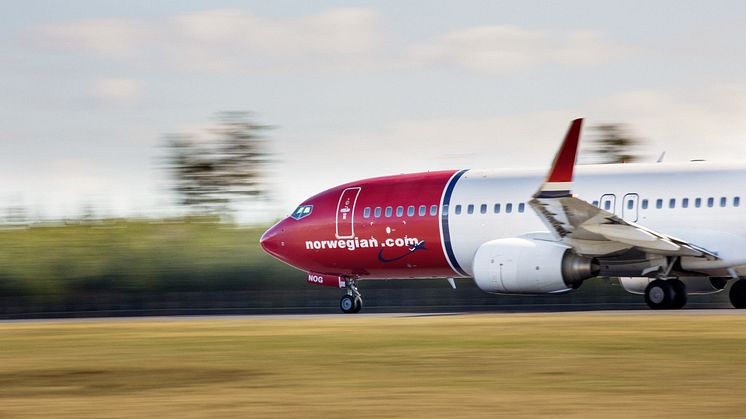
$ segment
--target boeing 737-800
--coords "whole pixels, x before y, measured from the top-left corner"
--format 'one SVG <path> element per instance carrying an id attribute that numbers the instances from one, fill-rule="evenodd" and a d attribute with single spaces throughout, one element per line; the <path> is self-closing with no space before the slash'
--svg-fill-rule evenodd
<path id="1" fill-rule="evenodd" d="M 390 176 L 351 182 L 322 192 L 304 201 L 292 214 L 269 229 L 261 238 L 261 246 L 271 255 L 307 273 L 308 283 L 347 289 L 339 304 L 344 313 L 359 312 L 363 304 L 357 284 L 364 279 L 471 278 L 485 292 L 500 294 L 566 293 L 578 288 L 586 280 L 597 276 L 618 277 L 625 290 L 642 295 L 652 309 L 671 309 L 684 307 L 688 295 L 721 292 L 730 281 L 730 300 L 737 309 L 746 306 L 746 246 L 746 164 L 714 164 L 706 162 L 575 166 L 582 119 L 573 121 L 546 177 L 534 170 L 454 170 Z"/>

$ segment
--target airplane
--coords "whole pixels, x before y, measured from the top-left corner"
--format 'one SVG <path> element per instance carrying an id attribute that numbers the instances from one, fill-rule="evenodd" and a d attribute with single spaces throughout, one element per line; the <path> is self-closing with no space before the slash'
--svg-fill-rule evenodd
<path id="1" fill-rule="evenodd" d="M 307 273 L 307 283 L 344 289 L 339 308 L 345 313 L 358 313 L 363 305 L 358 285 L 363 280 L 445 278 L 455 287 L 454 278 L 471 278 L 482 291 L 497 294 L 554 294 L 570 292 L 580 287 L 585 280 L 599 276 L 618 278 L 625 291 L 643 296 L 650 309 L 679 309 L 685 306 L 689 295 L 722 292 L 730 282 L 729 301 L 737 308 L 746 308 L 746 190 L 746 164 L 717 164 L 701 161 L 682 163 L 575 165 L 583 119 L 573 120 L 546 176 L 535 170 L 455 170 L 385 176 L 348 183 L 322 192 L 302 202 L 292 214 L 265 231 L 259 245 L 272 256 Z"/>

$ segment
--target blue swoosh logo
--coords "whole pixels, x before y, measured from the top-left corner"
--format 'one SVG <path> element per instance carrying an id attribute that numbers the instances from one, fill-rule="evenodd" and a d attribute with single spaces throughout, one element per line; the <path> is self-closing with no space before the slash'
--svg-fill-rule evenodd
<path id="1" fill-rule="evenodd" d="M 427 250 L 425 246 L 425 240 L 424 239 L 406 251 L 407 252 L 397 257 L 389 259 L 383 257 L 383 249 L 380 249 L 378 255 L 378 261 L 385 263 L 389 263 L 397 261 L 402 259 L 408 256 L 414 252 L 418 250 Z"/>

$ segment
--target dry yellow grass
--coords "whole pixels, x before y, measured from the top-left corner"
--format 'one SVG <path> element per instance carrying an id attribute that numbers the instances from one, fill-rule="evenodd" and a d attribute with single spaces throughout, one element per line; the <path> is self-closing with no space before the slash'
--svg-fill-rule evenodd
<path id="1" fill-rule="evenodd" d="M 437 316 L 433 317 L 365 316 L 336 317 L 107 320 L 0 324 L 0 417 L 67 417 L 71 418 L 168 417 L 477 417 L 549 415 L 556 417 L 708 416 L 731 417 L 746 415 L 743 385 L 746 366 L 746 316 L 734 314 L 703 315 L 682 313 L 670 314 L 538 314 Z"/>

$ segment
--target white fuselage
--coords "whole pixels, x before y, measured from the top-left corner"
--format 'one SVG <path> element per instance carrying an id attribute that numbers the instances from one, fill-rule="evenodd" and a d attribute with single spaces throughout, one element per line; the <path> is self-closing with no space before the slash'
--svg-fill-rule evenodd
<path id="1" fill-rule="evenodd" d="M 717 254 L 721 260 L 710 261 L 694 258 L 683 258 L 682 263 L 688 268 L 717 275 L 727 275 L 727 268 L 733 268 L 740 274 L 746 274 L 746 256 L 746 163 L 714 164 L 705 161 L 679 164 L 638 164 L 577 166 L 572 192 L 581 199 L 594 204 L 627 220 L 652 229 L 658 230 L 705 248 Z M 450 199 L 449 220 L 451 243 L 456 260 L 469 276 L 473 275 L 472 261 L 479 246 L 488 241 L 501 238 L 516 237 L 536 232 L 546 232 L 547 228 L 527 203 L 543 179 L 544 171 L 535 170 L 469 170 L 457 181 Z"/>

